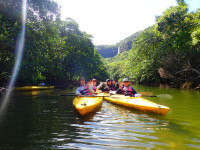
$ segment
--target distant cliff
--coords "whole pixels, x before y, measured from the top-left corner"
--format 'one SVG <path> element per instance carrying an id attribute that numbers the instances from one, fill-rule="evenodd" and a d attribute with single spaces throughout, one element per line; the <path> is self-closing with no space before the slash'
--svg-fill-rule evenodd
<path id="1" fill-rule="evenodd" d="M 95 46 L 95 48 L 99 53 L 102 57 L 106 58 L 110 57 L 114 57 L 116 54 L 117 56 L 118 48 L 116 45 L 97 45 L 99 46 Z"/>
<path id="2" fill-rule="evenodd" d="M 136 39 L 139 35 L 141 31 L 137 32 L 128 37 L 123 40 L 121 40 L 117 45 L 116 43 L 117 47 L 121 48 L 120 49 L 120 53 L 126 51 L 130 50 L 132 48 L 132 44 L 135 39 L 136 41 Z"/>
<path id="3" fill-rule="evenodd" d="M 96 45 L 95 48 L 99 53 L 102 57 L 106 58 L 110 57 L 113 57 L 119 53 L 130 50 L 132 48 L 132 44 L 135 39 L 137 38 L 141 31 L 137 32 L 126 38 L 115 45 Z"/>

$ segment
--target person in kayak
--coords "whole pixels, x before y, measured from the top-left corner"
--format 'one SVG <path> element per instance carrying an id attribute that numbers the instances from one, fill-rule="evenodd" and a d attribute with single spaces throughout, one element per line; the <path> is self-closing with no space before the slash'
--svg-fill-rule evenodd
<path id="1" fill-rule="evenodd" d="M 45 86 L 45 83 L 41 81 L 40 82 L 39 86 Z"/>
<path id="2" fill-rule="evenodd" d="M 121 94 L 126 96 L 137 97 L 141 97 L 142 95 L 137 93 L 134 89 L 134 88 L 130 86 L 130 82 L 128 78 L 124 78 L 123 80 L 123 84 L 121 83 L 120 82 L 119 88 L 116 92 L 116 94 Z"/>
<path id="3" fill-rule="evenodd" d="M 113 85 L 116 91 L 119 87 L 119 84 L 114 80 L 110 80 L 112 81 L 112 87 Z"/>
<path id="4" fill-rule="evenodd" d="M 103 87 L 101 87 L 101 91 L 106 92 L 112 91 L 116 91 L 116 90 L 115 86 L 112 85 L 112 81 L 109 79 L 106 80 L 106 85 Z"/>
<path id="5" fill-rule="evenodd" d="M 97 89 L 96 85 L 97 81 L 96 79 L 92 79 L 92 88 L 95 93 Z"/>
<path id="6" fill-rule="evenodd" d="M 85 95 L 93 95 L 91 94 L 95 92 L 94 91 L 93 92 L 90 86 L 88 82 L 86 86 L 85 83 L 85 78 L 83 77 L 82 76 L 79 80 L 80 85 L 79 86 L 76 90 L 76 95 L 80 96 Z"/>

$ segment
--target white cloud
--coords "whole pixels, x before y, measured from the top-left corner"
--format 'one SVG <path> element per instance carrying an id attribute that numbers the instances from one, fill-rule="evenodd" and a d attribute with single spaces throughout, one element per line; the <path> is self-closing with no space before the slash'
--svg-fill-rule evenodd
<path id="1" fill-rule="evenodd" d="M 93 41 L 95 45 L 104 44 L 115 44 L 121 40 L 132 34 L 136 32 L 144 29 L 154 24 L 156 15 L 161 15 L 168 7 L 176 5 L 176 0 L 54 0 L 62 6 L 61 14 L 62 18 L 70 17 L 78 23 L 81 30 L 86 32 L 90 34 L 94 37 Z"/>

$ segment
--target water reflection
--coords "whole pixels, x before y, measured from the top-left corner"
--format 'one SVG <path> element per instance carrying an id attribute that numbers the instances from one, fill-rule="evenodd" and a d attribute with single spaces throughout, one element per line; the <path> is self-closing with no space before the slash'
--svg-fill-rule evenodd
<path id="1" fill-rule="evenodd" d="M 78 122 L 75 124 L 71 124 L 71 126 L 76 127 L 77 131 L 80 135 L 80 137 L 74 141 L 81 143 L 85 145 L 95 144 L 99 149 L 108 147 L 112 147 L 112 149 L 119 148 L 153 148 L 156 142 L 153 142 L 154 140 L 158 140 L 157 136 L 153 135 L 155 129 L 159 128 L 159 130 L 168 130 L 168 121 L 164 119 L 162 120 L 158 119 L 157 117 L 153 117 L 147 114 L 141 113 L 136 112 L 138 111 L 133 111 L 111 104 L 107 102 L 103 102 L 102 108 L 96 113 L 85 118 L 78 118 Z M 157 144 L 162 145 L 166 145 L 165 143 L 157 142 Z M 144 142 L 150 140 L 151 142 Z M 70 143 L 69 146 L 73 146 Z"/>
<path id="2" fill-rule="evenodd" d="M 59 96 L 59 94 L 66 93 L 69 91 L 63 90 L 58 91 L 52 90 L 47 91 L 20 92 L 13 93 L 7 115 L 0 127 L 0 149 L 10 149 L 14 148 L 21 149 L 72 149 L 179 149 L 192 149 L 199 148 L 200 142 L 200 132 L 198 116 L 196 108 L 199 104 L 194 105 L 187 97 L 189 95 L 184 95 L 186 99 L 165 101 L 161 99 L 152 98 L 152 101 L 157 102 L 170 106 L 173 110 L 165 116 L 162 116 L 154 114 L 149 114 L 129 109 L 103 101 L 102 106 L 98 111 L 84 118 L 80 118 L 74 111 L 72 105 L 73 96 Z M 181 98 L 181 96 L 173 95 L 173 97 Z M 184 110 L 179 110 L 183 108 L 187 108 Z M 186 105 L 189 107 L 184 107 Z"/>
<path id="3" fill-rule="evenodd" d="M 100 107 L 95 111 L 97 112 L 92 112 L 92 113 L 88 115 L 83 117 L 82 116 L 81 117 L 79 113 L 78 115 L 78 112 L 74 109 L 73 108 L 74 114 L 75 115 L 78 122 L 78 124 L 87 124 L 85 123 L 93 121 L 94 116 L 95 116 L 101 112 L 101 107 Z"/>

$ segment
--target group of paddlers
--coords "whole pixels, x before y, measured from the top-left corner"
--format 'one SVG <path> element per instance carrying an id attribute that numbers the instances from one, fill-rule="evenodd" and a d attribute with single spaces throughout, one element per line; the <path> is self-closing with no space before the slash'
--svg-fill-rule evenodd
<path id="1" fill-rule="evenodd" d="M 115 91 L 115 94 L 121 94 L 127 96 L 136 97 L 140 97 L 141 95 L 136 92 L 132 86 L 131 88 L 130 82 L 128 78 L 124 78 L 122 83 L 118 83 L 113 80 L 107 79 L 106 82 L 99 82 L 101 83 L 97 86 L 96 87 L 97 81 L 96 79 L 92 79 L 91 81 L 86 84 L 85 83 L 85 78 L 83 77 L 81 77 L 79 81 L 79 86 L 76 90 L 76 95 L 80 96 L 87 95 L 93 95 L 97 94 L 97 90 L 99 90 L 103 92 L 109 93 L 110 92 Z"/>

